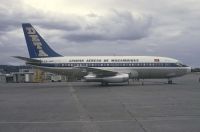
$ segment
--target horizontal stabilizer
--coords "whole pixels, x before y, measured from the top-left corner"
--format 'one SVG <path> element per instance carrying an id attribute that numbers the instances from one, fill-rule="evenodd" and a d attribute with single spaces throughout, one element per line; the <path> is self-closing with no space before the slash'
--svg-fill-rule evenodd
<path id="1" fill-rule="evenodd" d="M 23 60 L 30 63 L 41 63 L 41 61 L 39 60 L 34 59 L 30 58 L 23 57 L 19 56 L 13 56 L 13 57 L 18 59 Z"/>

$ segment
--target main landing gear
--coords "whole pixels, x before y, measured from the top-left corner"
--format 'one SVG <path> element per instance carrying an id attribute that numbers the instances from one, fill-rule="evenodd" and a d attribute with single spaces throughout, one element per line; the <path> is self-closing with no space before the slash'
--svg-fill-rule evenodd
<path id="1" fill-rule="evenodd" d="M 108 86 L 108 82 L 101 82 L 101 85 L 104 86 Z"/>
<path id="2" fill-rule="evenodd" d="M 168 84 L 173 84 L 172 78 L 171 80 L 169 77 L 168 82 Z"/>

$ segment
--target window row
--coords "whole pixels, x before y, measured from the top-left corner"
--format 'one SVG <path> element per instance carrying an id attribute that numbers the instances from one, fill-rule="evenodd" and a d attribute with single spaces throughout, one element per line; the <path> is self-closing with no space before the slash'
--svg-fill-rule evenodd
<path id="1" fill-rule="evenodd" d="M 57 64 L 43 64 L 43 66 L 58 67 L 184 67 L 186 66 L 179 63 L 59 63 Z"/>

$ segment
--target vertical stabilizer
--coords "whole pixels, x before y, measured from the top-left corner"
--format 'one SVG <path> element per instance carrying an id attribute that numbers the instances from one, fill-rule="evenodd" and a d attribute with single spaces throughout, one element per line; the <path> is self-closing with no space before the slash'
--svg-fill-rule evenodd
<path id="1" fill-rule="evenodd" d="M 23 29 L 27 45 L 30 57 L 31 58 L 35 58 L 52 57 L 57 57 L 61 56 L 61 55 L 57 53 L 53 50 L 48 45 L 44 40 L 33 27 L 32 25 L 28 23 L 23 23 L 25 24 L 22 24 Z"/>

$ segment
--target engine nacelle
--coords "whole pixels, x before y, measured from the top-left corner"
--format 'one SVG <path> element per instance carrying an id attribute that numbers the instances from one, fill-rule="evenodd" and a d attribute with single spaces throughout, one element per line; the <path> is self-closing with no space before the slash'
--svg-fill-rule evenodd
<path id="1" fill-rule="evenodd" d="M 88 76 L 84 76 L 85 81 L 90 82 L 101 82 L 114 83 L 118 83 L 127 82 L 129 79 L 129 74 L 118 74 L 114 76 L 105 77 L 99 78 L 95 76 L 97 75 L 91 74 L 86 75 Z"/>

